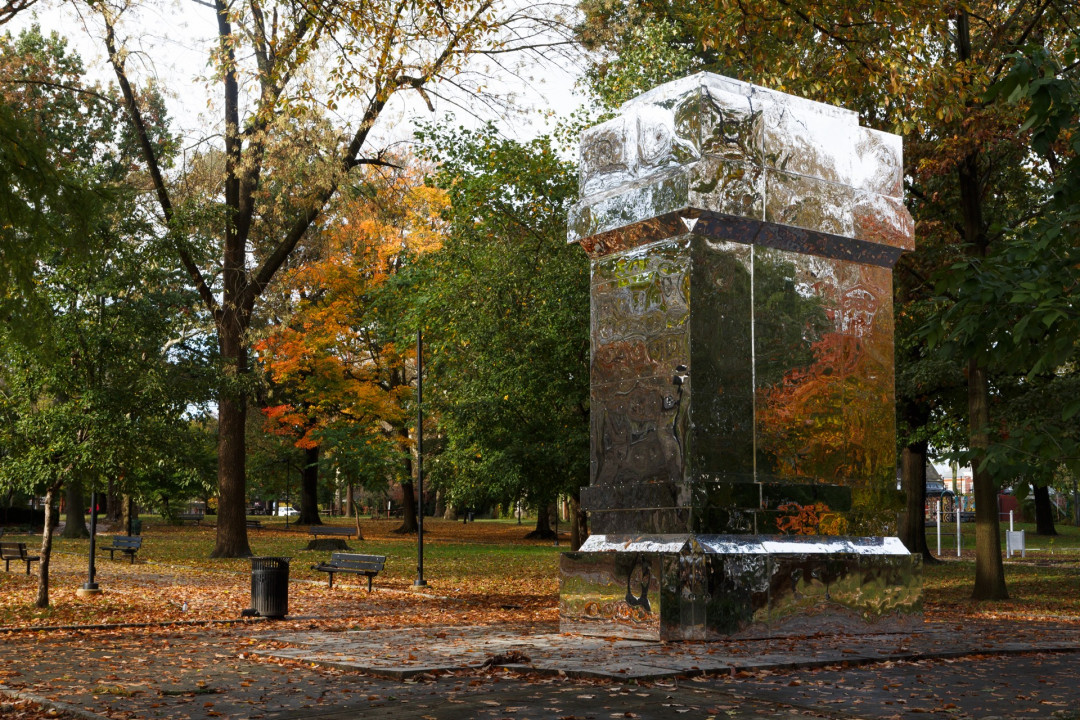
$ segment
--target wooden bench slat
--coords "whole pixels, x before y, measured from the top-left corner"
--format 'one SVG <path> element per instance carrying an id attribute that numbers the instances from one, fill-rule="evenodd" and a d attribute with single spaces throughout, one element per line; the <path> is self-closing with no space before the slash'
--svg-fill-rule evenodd
<path id="1" fill-rule="evenodd" d="M 309 526 L 308 531 L 312 536 L 327 535 L 337 535 L 353 537 L 356 533 L 355 528 L 332 526 Z"/>
<path id="2" fill-rule="evenodd" d="M 112 546 L 102 546 L 101 551 L 108 551 L 110 554 L 110 560 L 115 559 L 115 552 L 122 552 L 128 554 L 131 564 L 134 564 L 135 555 L 141 547 L 142 541 L 142 536 L 112 536 Z"/>
<path id="3" fill-rule="evenodd" d="M 26 566 L 26 574 L 29 575 L 31 563 L 36 562 L 40 562 L 40 556 L 30 556 L 27 552 L 25 543 L 0 542 L 0 559 L 3 559 L 5 563 L 5 572 L 10 572 L 10 563 L 12 560 L 25 562 Z"/>

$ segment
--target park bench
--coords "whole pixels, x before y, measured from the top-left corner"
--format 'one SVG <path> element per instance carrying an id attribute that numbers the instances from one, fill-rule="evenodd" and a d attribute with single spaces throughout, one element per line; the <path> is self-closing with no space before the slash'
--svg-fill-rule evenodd
<path id="1" fill-rule="evenodd" d="M 249 529 L 261 529 L 262 525 L 261 526 L 261 521 L 257 520 L 246 520 L 246 527 Z"/>
<path id="2" fill-rule="evenodd" d="M 131 564 L 134 564 L 135 555 L 141 547 L 142 541 L 142 536 L 112 536 L 112 546 L 103 546 L 100 550 L 109 552 L 111 560 L 115 559 L 114 552 L 120 552 L 128 554 Z"/>
<path id="3" fill-rule="evenodd" d="M 186 522 L 191 521 L 200 526 L 204 518 L 204 514 L 200 513 L 182 513 L 176 517 L 182 522 Z"/>
<path id="4" fill-rule="evenodd" d="M 315 570 L 329 573 L 329 588 L 333 588 L 333 580 L 334 574 L 340 572 L 367 576 L 369 594 L 372 590 L 372 580 L 384 567 L 386 556 L 380 556 L 334 552 L 329 562 L 323 562 L 311 567 Z"/>
<path id="5" fill-rule="evenodd" d="M 10 562 L 14 560 L 25 562 L 26 566 L 26 574 L 29 575 L 31 563 L 40 561 L 39 556 L 31 556 L 27 554 L 25 543 L 4 542 L 0 542 L 0 559 L 3 559 L 5 563 L 5 572 L 9 572 Z"/>
<path id="6" fill-rule="evenodd" d="M 356 535 L 356 528 L 340 526 L 309 526 L 308 532 L 317 539 L 320 535 L 325 536 L 338 536 L 351 537 Z"/>

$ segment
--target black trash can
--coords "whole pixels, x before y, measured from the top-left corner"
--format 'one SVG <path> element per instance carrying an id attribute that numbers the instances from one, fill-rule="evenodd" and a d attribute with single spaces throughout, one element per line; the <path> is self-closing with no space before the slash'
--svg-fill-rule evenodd
<path id="1" fill-rule="evenodd" d="M 251 594 L 252 607 L 255 615 L 276 618 L 284 618 L 288 611 L 288 597 L 289 557 L 252 557 Z"/>

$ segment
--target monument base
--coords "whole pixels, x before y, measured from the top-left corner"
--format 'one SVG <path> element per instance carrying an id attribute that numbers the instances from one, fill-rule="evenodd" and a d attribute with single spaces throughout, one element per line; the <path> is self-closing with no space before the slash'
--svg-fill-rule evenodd
<path id="1" fill-rule="evenodd" d="M 645 640 L 709 640 L 787 636 L 824 632 L 847 633 L 909 632 L 922 625 L 921 590 L 921 556 L 910 554 L 897 538 L 863 537 L 709 535 L 684 534 L 647 536 L 592 535 L 578 552 L 562 554 L 560 569 L 560 631 L 582 634 Z"/>

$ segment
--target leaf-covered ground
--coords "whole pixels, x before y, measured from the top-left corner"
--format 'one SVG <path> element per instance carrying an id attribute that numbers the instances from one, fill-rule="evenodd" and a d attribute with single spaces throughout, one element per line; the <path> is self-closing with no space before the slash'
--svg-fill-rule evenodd
<path id="1" fill-rule="evenodd" d="M 397 521 L 363 521 L 363 541 L 348 540 L 354 551 L 388 556 L 386 569 L 375 581 L 376 592 L 367 594 L 363 577 L 337 576 L 333 591 L 327 587 L 326 575 L 310 568 L 330 553 L 305 549 L 310 539 L 303 528 L 285 528 L 283 519 L 266 519 L 267 528 L 250 531 L 251 548 L 259 556 L 290 556 L 289 616 L 348 626 L 514 623 L 557 620 L 558 553 L 567 549 L 548 542 L 523 540 L 530 526 L 484 520 L 468 524 L 431 520 L 426 523 L 425 576 L 430 586 L 419 591 L 412 585 L 417 576 L 415 536 L 394 535 Z M 51 576 L 51 608 L 42 611 L 32 607 L 37 578 L 15 570 L 0 574 L 0 628 L 66 625 L 152 623 L 179 621 L 236 620 L 250 603 L 250 561 L 243 559 L 208 559 L 215 538 L 212 525 L 174 527 L 146 517 L 143 546 L 134 565 L 98 556 L 97 579 L 105 593 L 95 599 L 79 599 L 74 592 L 86 579 L 88 540 L 57 540 Z M 1046 539 L 1029 538 L 1028 558 L 1009 561 L 1006 569 L 1011 601 L 978 604 L 970 600 L 974 553 L 965 549 L 964 558 L 925 568 L 925 608 L 928 619 L 980 618 L 1023 618 L 1080 621 L 1080 534 L 1073 528 L 1064 528 L 1051 547 Z M 31 548 L 39 544 L 40 538 L 25 537 Z"/>
<path id="2" fill-rule="evenodd" d="M 252 551 L 260 556 L 290 556 L 289 616 L 335 619 L 347 617 L 353 622 L 428 624 L 555 620 L 558 581 L 557 564 L 559 551 L 551 542 L 522 540 L 530 527 L 498 522 L 457 523 L 428 520 L 425 525 L 425 576 L 430 586 L 418 591 L 412 586 L 417 576 L 416 537 L 395 535 L 396 521 L 364 521 L 364 541 L 348 540 L 352 551 L 387 556 L 386 570 L 374 580 L 375 592 L 368 596 L 364 578 L 337 575 L 334 589 L 327 588 L 326 574 L 312 570 L 311 566 L 329 557 L 329 551 L 307 551 L 310 536 L 293 525 L 287 532 L 282 521 L 272 519 L 268 528 L 249 531 Z M 250 604 L 250 562 L 245 559 L 208 559 L 214 540 L 213 526 L 168 526 L 148 519 L 144 522 L 143 545 L 134 564 L 98 555 L 96 580 L 105 592 L 96 599 L 79 599 L 75 591 L 86 581 L 88 541 L 57 539 L 50 579 L 52 607 L 41 611 L 32 606 L 37 580 L 19 570 L 0 574 L 0 627 L 88 624 L 113 624 L 237 619 Z M 37 547 L 40 538 L 26 537 L 27 546 Z M 107 544 L 106 535 L 98 543 Z"/>

